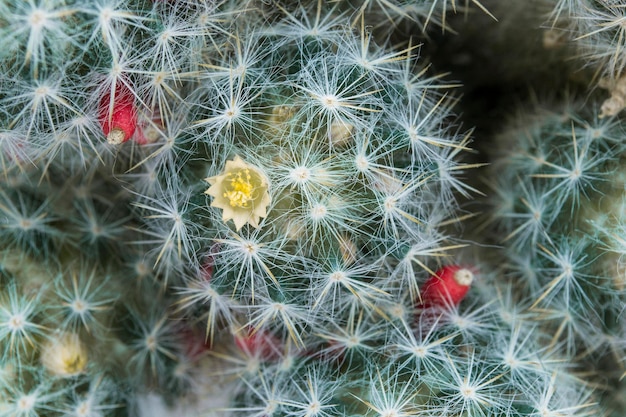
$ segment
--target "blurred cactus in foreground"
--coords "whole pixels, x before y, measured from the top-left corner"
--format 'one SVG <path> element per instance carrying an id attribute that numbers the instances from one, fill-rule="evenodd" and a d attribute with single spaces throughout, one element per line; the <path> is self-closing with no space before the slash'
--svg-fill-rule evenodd
<path id="1" fill-rule="evenodd" d="M 623 413 L 625 330 L 624 309 L 624 131 L 617 111 L 573 97 L 520 111 L 483 138 L 464 123 L 457 106 L 471 107 L 438 58 L 435 70 L 426 51 L 437 51 L 438 41 L 463 38 L 455 23 L 490 22 L 483 36 L 496 35 L 503 10 L 489 1 L 311 1 L 307 2 L 50 0 L 0 3 L 0 182 L 0 416 L 161 416 L 602 416 Z M 577 13 L 596 7 L 623 13 L 624 5 L 535 0 L 541 13 L 528 9 L 524 23 L 536 18 L 561 30 L 574 30 Z M 448 56 L 450 66 L 462 55 Z"/>

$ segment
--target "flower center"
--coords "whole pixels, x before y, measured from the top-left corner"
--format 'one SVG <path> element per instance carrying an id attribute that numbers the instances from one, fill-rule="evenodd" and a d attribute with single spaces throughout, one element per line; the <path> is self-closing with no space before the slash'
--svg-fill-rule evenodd
<path id="1" fill-rule="evenodd" d="M 83 352 L 74 352 L 73 354 L 63 359 L 64 368 L 67 374 L 74 374 L 79 373 L 86 367 L 85 357 L 80 354 Z"/>
<path id="2" fill-rule="evenodd" d="M 242 169 L 234 173 L 227 173 L 230 178 L 226 181 L 230 184 L 226 187 L 226 191 L 223 195 L 228 199 L 231 207 L 246 208 L 251 200 L 253 200 L 252 194 L 255 186 L 251 183 L 252 177 L 249 169 Z"/>

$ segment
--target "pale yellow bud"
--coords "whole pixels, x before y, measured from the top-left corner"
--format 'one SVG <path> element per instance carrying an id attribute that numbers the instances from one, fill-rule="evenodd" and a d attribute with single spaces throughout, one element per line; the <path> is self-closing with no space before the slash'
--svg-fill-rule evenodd
<path id="1" fill-rule="evenodd" d="M 352 265 L 357 259 L 357 247 L 353 240 L 351 240 L 349 236 L 345 235 L 341 235 L 339 238 L 339 248 L 344 262 L 346 266 Z"/>
<path id="2" fill-rule="evenodd" d="M 76 333 L 62 333 L 51 338 L 43 347 L 41 353 L 41 362 L 46 369 L 53 374 L 63 377 L 69 377 L 77 375 L 85 371 L 88 361 L 88 356 L 86 348 Z"/>
<path id="3" fill-rule="evenodd" d="M 290 120 L 294 115 L 296 110 L 294 106 L 280 105 L 272 108 L 272 113 L 269 120 L 270 125 L 275 126 L 284 123 Z"/>
<path id="4" fill-rule="evenodd" d="M 333 122 L 330 126 L 329 136 L 331 143 L 335 146 L 341 146 L 345 145 L 349 141 L 353 134 L 354 126 L 350 124 L 342 122 Z"/>
<path id="5" fill-rule="evenodd" d="M 611 96 L 604 101 L 601 107 L 601 113 L 598 118 L 600 118 L 617 115 L 619 113 L 626 107 L 626 73 L 616 80 L 610 80 L 604 79 L 599 82 L 600 87 L 609 90 Z"/>

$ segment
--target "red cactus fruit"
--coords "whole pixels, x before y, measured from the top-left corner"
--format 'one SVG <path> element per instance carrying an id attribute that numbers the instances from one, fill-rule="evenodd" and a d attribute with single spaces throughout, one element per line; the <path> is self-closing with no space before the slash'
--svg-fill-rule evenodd
<path id="1" fill-rule="evenodd" d="M 450 265 L 442 268 L 426 281 L 421 292 L 421 303 L 419 303 L 421 308 L 439 307 L 454 306 L 460 303 L 467 293 L 474 278 L 474 274 L 472 270 L 466 267 L 455 265 Z"/>
<path id="2" fill-rule="evenodd" d="M 247 355 L 251 357 L 256 357 L 264 361 L 275 361 L 279 359 L 281 355 L 280 347 L 282 343 L 273 335 L 262 330 L 256 331 L 253 329 L 248 329 L 235 334 L 234 339 L 236 346 Z"/>
<path id="3" fill-rule="evenodd" d="M 105 93 L 100 100 L 99 115 L 99 120 L 103 133 L 106 135 L 108 143 L 115 145 L 128 141 L 133 135 L 137 126 L 137 114 L 134 96 L 126 84 L 122 82 L 118 82 L 115 87 L 115 91 L 112 98 L 110 92 Z"/>

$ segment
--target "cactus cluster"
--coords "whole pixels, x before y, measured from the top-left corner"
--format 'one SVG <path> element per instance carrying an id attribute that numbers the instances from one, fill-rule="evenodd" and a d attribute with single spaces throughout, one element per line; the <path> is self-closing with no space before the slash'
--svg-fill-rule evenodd
<path id="1" fill-rule="evenodd" d="M 487 19 L 483 37 L 498 35 L 505 11 L 494 1 L 402 0 L 332 1 L 178 0 L 34 0 L 0 3 L 0 359 L 0 416 L 469 416 L 617 416 L 626 409 L 621 402 L 626 363 L 625 277 L 626 149 L 618 99 L 593 88 L 599 74 L 614 87 L 621 82 L 622 30 L 595 20 L 612 13 L 616 23 L 626 12 L 622 2 L 533 0 L 536 9 L 526 11 L 562 40 L 556 47 L 572 60 L 593 56 L 593 71 L 562 75 L 563 84 L 586 93 L 528 99 L 489 133 L 469 126 L 459 108 L 473 106 L 458 91 L 459 83 L 442 72 L 478 46 L 441 59 L 434 51 L 464 36 L 464 29 Z"/>

